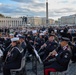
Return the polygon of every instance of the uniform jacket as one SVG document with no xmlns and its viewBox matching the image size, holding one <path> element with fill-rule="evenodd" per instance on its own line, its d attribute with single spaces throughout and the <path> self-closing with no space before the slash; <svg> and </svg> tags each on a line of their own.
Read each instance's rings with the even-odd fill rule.
<svg viewBox="0 0 76 75">
<path fill-rule="evenodd" d="M 45 64 L 44 63 L 45 68 L 53 68 L 60 72 L 60 71 L 64 71 L 67 70 L 69 62 L 71 58 L 71 52 L 70 51 L 66 49 L 67 50 L 63 50 L 63 48 L 59 47 L 58 55 L 53 57 L 56 59 L 56 60 L 48 62 Z"/>
<path fill-rule="evenodd" d="M 20 67 L 21 65 L 22 54 L 22 50 L 21 52 L 20 50 L 17 46 L 13 46 L 15 47 L 12 47 L 10 51 L 8 51 L 6 58 L 4 64 L 5 62 L 4 66 L 9 68 L 10 69 L 16 69 Z"/>
<path fill-rule="evenodd" d="M 47 41 L 46 43 L 47 45 L 44 52 L 43 60 L 46 59 L 46 58 L 49 54 L 51 52 L 55 49 L 56 49 L 58 45 L 55 41 L 51 42 Z"/>
</svg>

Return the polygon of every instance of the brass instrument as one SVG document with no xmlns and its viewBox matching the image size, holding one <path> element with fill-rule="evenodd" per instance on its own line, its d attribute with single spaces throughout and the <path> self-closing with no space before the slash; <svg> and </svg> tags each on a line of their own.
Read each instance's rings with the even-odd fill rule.
<svg viewBox="0 0 76 75">
<path fill-rule="evenodd" d="M 45 62 L 52 54 L 52 52 L 50 52 L 50 54 L 42 61 Z M 58 47 L 52 51 L 56 50 L 54 51 L 58 51 L 58 49 L 60 46 L 60 44 L 58 44 Z"/>
</svg>

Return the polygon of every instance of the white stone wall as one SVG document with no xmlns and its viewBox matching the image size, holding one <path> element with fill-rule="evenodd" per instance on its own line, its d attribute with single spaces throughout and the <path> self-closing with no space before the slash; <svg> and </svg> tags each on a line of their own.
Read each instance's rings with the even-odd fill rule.
<svg viewBox="0 0 76 75">
<path fill-rule="evenodd" d="M 22 18 L 0 18 L 0 27 L 18 27 L 18 26 L 22 25 Z"/>
<path fill-rule="evenodd" d="M 26 26 L 26 23 L 24 22 L 22 22 L 22 18 L 0 18 L 0 27 L 8 27 L 6 28 L 11 27 L 13 27 Z M 42 25 L 46 25 L 46 18 L 45 17 L 41 18 L 43 17 L 27 17 L 27 24 L 30 24 L 32 26 L 36 25 L 37 26 Z M 50 19 L 49 20 L 49 24 L 53 24 L 54 20 Z"/>
<path fill-rule="evenodd" d="M 76 25 L 76 15 L 72 15 L 68 16 L 64 16 L 60 18 L 58 19 L 60 20 L 58 20 L 60 24 L 71 24 Z"/>
</svg>

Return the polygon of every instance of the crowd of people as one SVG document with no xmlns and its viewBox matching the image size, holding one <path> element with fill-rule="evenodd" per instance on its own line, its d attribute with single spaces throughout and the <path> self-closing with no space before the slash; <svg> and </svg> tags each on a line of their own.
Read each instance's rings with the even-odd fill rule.
<svg viewBox="0 0 76 75">
<path fill-rule="evenodd" d="M 26 52 L 27 52 L 28 55 L 26 59 L 26 63 L 28 61 L 30 61 L 30 59 L 29 55 L 35 55 L 34 51 L 34 47 L 35 48 L 43 63 L 44 67 L 44 75 L 50 75 L 50 72 L 60 72 L 64 71 L 68 69 L 68 66 L 71 59 L 72 63 L 75 63 L 76 61 L 75 56 L 76 58 L 76 50 L 75 52 L 76 44 L 76 40 L 75 35 L 76 37 L 76 31 L 75 29 L 76 27 L 71 27 L 67 26 L 63 27 L 51 27 L 50 25 L 50 27 L 32 28 L 21 29 L 17 30 L 19 29 L 14 29 L 14 30 L 12 33 L 6 32 L 5 31 L 5 35 L 4 35 L 1 30 L 0 37 L 0 55 L 1 61 L 0 59 L 1 64 L 2 64 L 4 65 L 0 66 L 0 69 L 3 68 L 3 75 L 11 75 L 11 69 L 16 69 L 20 68 L 21 62 L 22 57 L 25 56 Z"/>
</svg>

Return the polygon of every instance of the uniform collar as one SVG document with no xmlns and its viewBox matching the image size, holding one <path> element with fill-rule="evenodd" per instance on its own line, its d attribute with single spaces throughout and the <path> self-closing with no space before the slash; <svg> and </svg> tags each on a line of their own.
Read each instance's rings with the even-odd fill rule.
<svg viewBox="0 0 76 75">
<path fill-rule="evenodd" d="M 63 47 L 63 51 L 64 50 L 68 49 L 68 43 L 67 45 Z"/>
</svg>

